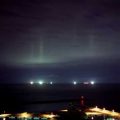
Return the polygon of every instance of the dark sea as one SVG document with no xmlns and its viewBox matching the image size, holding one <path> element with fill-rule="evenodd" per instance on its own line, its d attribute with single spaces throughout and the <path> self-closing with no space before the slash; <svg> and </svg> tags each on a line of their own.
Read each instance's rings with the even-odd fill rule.
<svg viewBox="0 0 120 120">
<path fill-rule="evenodd" d="M 75 107 L 80 107 L 80 104 L 81 96 L 84 96 L 84 105 L 87 107 L 92 107 L 97 106 L 102 108 L 103 107 L 104 107 L 111 110 L 113 109 L 119 112 L 120 112 L 120 84 L 105 84 L 85 85 L 81 84 L 75 85 L 67 84 L 63 84 L 43 85 L 39 85 L 19 84 L 1 84 L 0 87 L 0 112 L 3 113 L 3 111 L 14 113 L 21 112 L 33 112 L 40 113 L 38 112 L 56 111 L 61 109 L 65 109 L 69 107 L 70 103 L 73 103 L 77 106 Z"/>
</svg>

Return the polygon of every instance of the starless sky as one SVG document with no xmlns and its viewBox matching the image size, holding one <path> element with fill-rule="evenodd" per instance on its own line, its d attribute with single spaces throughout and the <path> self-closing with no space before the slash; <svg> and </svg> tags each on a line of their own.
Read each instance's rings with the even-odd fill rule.
<svg viewBox="0 0 120 120">
<path fill-rule="evenodd" d="M 14 67 L 21 70 L 23 72 L 26 67 L 27 69 L 27 75 L 30 74 L 29 69 L 37 71 L 37 76 L 42 71 L 49 71 L 53 70 L 52 75 L 57 70 L 60 76 L 65 76 L 66 73 L 68 76 L 77 72 L 77 76 L 103 77 L 119 79 L 120 51 L 120 6 L 120 0 L 18 0 L 0 0 L 0 55 L 1 73 L 3 75 L 2 80 L 10 70 L 9 69 Z M 7 66 L 7 73 L 6 72 L 6 67 L 4 68 L 3 66 Z"/>
</svg>

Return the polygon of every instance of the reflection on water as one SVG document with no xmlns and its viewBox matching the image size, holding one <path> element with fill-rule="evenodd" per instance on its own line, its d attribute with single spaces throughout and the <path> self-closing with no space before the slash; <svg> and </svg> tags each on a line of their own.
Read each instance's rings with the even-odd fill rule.
<svg viewBox="0 0 120 120">
<path fill-rule="evenodd" d="M 63 109 L 68 107 L 69 105 L 69 103 L 53 103 L 49 104 L 39 104 L 41 105 L 37 104 L 32 104 L 24 107 L 24 111 L 33 112 L 37 112 L 35 113 L 46 111 L 54 111 Z"/>
</svg>

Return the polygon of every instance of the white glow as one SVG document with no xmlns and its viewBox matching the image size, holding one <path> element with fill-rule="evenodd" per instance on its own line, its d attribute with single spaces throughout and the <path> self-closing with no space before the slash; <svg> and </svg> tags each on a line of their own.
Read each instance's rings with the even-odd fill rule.
<svg viewBox="0 0 120 120">
<path fill-rule="evenodd" d="M 53 83 L 51 80 L 50 84 L 52 85 Z"/>
<path fill-rule="evenodd" d="M 89 82 L 93 85 L 96 83 L 93 81 Z"/>
<path fill-rule="evenodd" d="M 6 120 L 6 118 L 3 118 L 3 120 Z"/>
<path fill-rule="evenodd" d="M 43 83 L 43 81 L 39 81 L 39 84 L 42 85 Z"/>
<path fill-rule="evenodd" d="M 78 82 L 74 81 L 73 84 L 76 85 L 77 83 Z"/>
<path fill-rule="evenodd" d="M 31 85 L 35 83 L 33 82 L 32 80 L 30 83 Z"/>
<path fill-rule="evenodd" d="M 91 119 L 93 120 L 94 118 L 92 115 Z"/>
<path fill-rule="evenodd" d="M 85 82 L 82 84 L 88 85 L 89 83 L 90 82 Z"/>
</svg>

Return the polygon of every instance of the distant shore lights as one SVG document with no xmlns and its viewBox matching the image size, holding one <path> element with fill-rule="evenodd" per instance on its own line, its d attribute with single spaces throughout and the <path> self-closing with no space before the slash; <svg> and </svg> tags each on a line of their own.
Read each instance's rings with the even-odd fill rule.
<svg viewBox="0 0 120 120">
<path fill-rule="evenodd" d="M 33 85 L 35 83 L 32 81 L 30 81 L 30 84 Z"/>
<path fill-rule="evenodd" d="M 93 81 L 89 82 L 93 85 L 96 83 Z"/>
<path fill-rule="evenodd" d="M 43 85 L 43 81 L 39 81 L 39 84 L 42 85 Z"/>
<path fill-rule="evenodd" d="M 50 84 L 51 85 L 54 83 L 51 81 Z"/>
<path fill-rule="evenodd" d="M 73 81 L 73 84 L 76 85 L 78 83 L 75 81 Z"/>
</svg>

